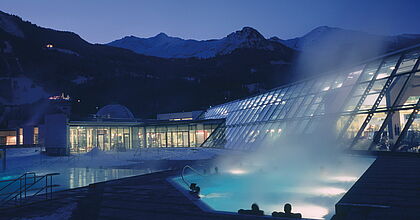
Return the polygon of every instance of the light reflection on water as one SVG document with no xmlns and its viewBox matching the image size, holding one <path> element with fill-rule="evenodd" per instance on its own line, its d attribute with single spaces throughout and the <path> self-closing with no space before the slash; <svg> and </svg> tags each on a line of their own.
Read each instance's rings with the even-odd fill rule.
<svg viewBox="0 0 420 220">
<path fill-rule="evenodd" d="M 275 169 L 263 168 L 256 166 L 249 166 L 243 165 L 239 170 L 238 166 L 226 167 L 219 166 L 220 170 L 218 174 L 203 176 L 191 173 L 184 177 L 189 183 L 193 182 L 198 184 L 201 189 L 201 200 L 215 210 L 235 212 L 240 209 L 250 209 L 251 204 L 256 202 L 266 215 L 270 215 L 274 211 L 283 211 L 283 207 L 285 203 L 292 203 L 292 212 L 302 213 L 302 217 L 320 219 L 331 218 L 334 213 L 334 206 L 354 183 L 373 162 L 374 158 L 349 158 L 334 166 L 321 169 L 315 167 L 310 170 L 300 170 L 302 172 L 292 173 L 287 169 Z M 186 189 L 188 189 L 185 183 L 179 178 L 173 179 Z"/>
<path fill-rule="evenodd" d="M 61 174 L 53 177 L 53 184 L 57 184 L 60 186 L 53 189 L 55 191 L 69 189 L 86 186 L 90 184 L 100 182 L 128 177 L 148 173 L 148 171 L 144 170 L 123 169 L 105 168 L 65 168 L 63 169 L 53 171 Z M 19 180 L 5 189 L 3 193 L 12 192 L 19 188 Z M 0 176 L 0 180 L 4 180 L 13 179 L 18 177 L 21 175 L 5 174 L 2 176 Z M 10 182 L 0 182 L 0 188 L 8 184 Z M 37 175 L 42 175 L 53 172 L 36 172 Z M 41 181 L 36 187 L 43 187 L 44 181 Z M 32 179 L 27 181 L 32 182 Z"/>
<path fill-rule="evenodd" d="M 146 173 L 144 170 L 120 169 L 109 169 L 111 168 L 106 169 L 86 168 L 69 168 L 62 171 L 58 177 L 54 177 L 54 182 L 60 184 L 60 188 L 63 189 L 75 188 L 89 185 L 90 184 L 100 182 L 132 176 L 139 175 Z"/>
</svg>

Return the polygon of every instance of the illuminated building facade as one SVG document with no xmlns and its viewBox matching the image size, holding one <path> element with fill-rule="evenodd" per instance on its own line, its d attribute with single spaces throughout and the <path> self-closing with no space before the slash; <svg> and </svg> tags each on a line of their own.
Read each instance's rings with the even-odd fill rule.
<svg viewBox="0 0 420 220">
<path fill-rule="evenodd" d="M 319 130 L 331 132 L 338 144 L 346 149 L 357 150 L 419 152 L 420 146 L 420 119 L 418 115 L 420 92 L 420 78 L 419 65 L 420 47 L 416 46 L 391 53 L 345 70 L 338 71 L 311 79 L 276 88 L 261 94 L 209 108 L 202 116 L 203 119 L 226 119 L 225 123 L 217 129 L 202 146 L 248 150 L 266 140 L 282 137 L 300 137 L 316 135 Z"/>
<path fill-rule="evenodd" d="M 201 121 L 192 121 L 179 123 L 163 122 L 146 123 L 140 122 L 91 121 L 73 121 L 69 122 L 69 132 L 68 149 L 72 152 L 87 152 L 91 150 L 95 147 L 105 151 L 114 150 L 122 151 L 139 148 L 162 147 L 199 147 L 204 141 L 220 123 L 220 120 L 205 120 Z"/>
<path fill-rule="evenodd" d="M 225 120 L 193 120 L 192 115 L 196 116 L 198 114 L 192 112 L 167 114 L 158 116 L 158 120 L 143 120 L 135 119 L 132 113 L 126 107 L 119 105 L 108 105 L 99 110 L 94 119 L 78 121 L 70 121 L 67 123 L 68 129 L 68 149 L 72 152 L 87 152 L 91 150 L 95 147 L 105 151 L 114 150 L 118 150 L 122 151 L 139 148 L 162 147 L 198 147 L 208 138 L 215 128 L 221 124 Z M 171 120 L 174 119 L 182 118 L 179 120 Z"/>
</svg>

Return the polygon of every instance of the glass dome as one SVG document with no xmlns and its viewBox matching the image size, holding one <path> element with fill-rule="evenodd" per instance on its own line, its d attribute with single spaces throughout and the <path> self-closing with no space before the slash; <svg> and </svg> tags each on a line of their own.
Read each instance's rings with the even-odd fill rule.
<svg viewBox="0 0 420 220">
<path fill-rule="evenodd" d="M 125 118 L 132 119 L 134 118 L 134 116 L 130 110 L 126 107 L 122 105 L 116 104 L 110 104 L 112 105 L 107 105 L 98 110 L 97 114 L 96 115 L 101 117 L 110 118 L 122 118 L 127 119 Z"/>
</svg>

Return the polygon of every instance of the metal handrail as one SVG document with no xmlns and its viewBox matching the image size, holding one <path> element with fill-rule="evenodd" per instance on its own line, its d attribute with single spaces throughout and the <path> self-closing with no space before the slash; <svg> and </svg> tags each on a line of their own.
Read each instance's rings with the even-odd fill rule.
<svg viewBox="0 0 420 220">
<path fill-rule="evenodd" d="M 0 200 L 0 206 L 5 204 L 13 200 L 17 201 L 19 198 L 19 204 L 21 204 L 23 199 L 27 199 L 27 192 L 36 191 L 35 193 L 30 196 L 34 196 L 38 194 L 44 190 L 45 190 L 46 194 L 46 199 L 48 199 L 48 194 L 49 192 L 50 194 L 50 198 L 52 198 L 52 187 L 56 187 L 60 186 L 56 184 L 52 184 L 52 177 L 56 175 L 59 175 L 59 173 L 51 173 L 39 176 L 36 176 L 36 174 L 32 172 L 30 173 L 26 173 L 22 175 L 18 178 L 17 179 L 9 180 L 7 180 L 12 182 L 8 184 L 0 190 L 0 192 L 5 189 L 12 184 L 17 182 L 18 180 L 20 183 L 19 188 L 12 192 L 6 193 L 1 193 L 0 195 L 6 195 L 5 197 Z M 38 183 L 44 179 L 46 180 L 45 185 L 45 186 L 37 188 L 31 188 L 34 186 Z M 27 183 L 27 179 L 33 179 L 34 181 L 33 182 L 29 184 Z M 30 174 L 34 175 L 32 177 L 28 177 L 26 176 Z M 48 178 L 50 178 L 50 181 L 48 185 L 48 182 Z M 24 181 L 24 183 L 22 186 L 22 181 Z M 50 190 L 48 193 L 48 188 Z M 7 181 L 2 181 L 5 182 Z"/>
<path fill-rule="evenodd" d="M 188 187 L 190 187 L 190 183 L 187 182 L 184 177 L 184 173 L 187 167 L 188 168 L 190 169 L 199 175 L 202 176 L 206 176 L 202 174 L 201 173 L 190 166 L 189 165 L 185 165 L 182 170 L 181 175 L 181 177 L 184 182 L 187 186 Z"/>
<path fill-rule="evenodd" d="M 30 174 L 33 174 L 34 176 L 31 178 L 35 178 L 35 174 L 36 175 L 34 172 L 28 172 L 30 173 L 26 173 L 22 175 L 15 179 L 4 180 L 0 181 L 1 182 L 11 182 L 0 189 L 0 193 L 2 191 L 14 183 L 22 179 L 22 178 L 26 178 L 24 179 L 28 178 L 26 176 Z"/>
<path fill-rule="evenodd" d="M 41 188 L 42 189 L 33 195 L 36 195 L 41 191 L 44 189 L 49 187 L 48 184 L 48 177 L 50 176 L 59 175 L 59 173 L 53 173 L 51 174 L 47 174 L 42 176 L 38 176 L 39 178 L 39 179 L 35 181 L 31 184 L 28 186 L 24 187 L 23 193 L 24 192 L 25 192 L 25 196 L 26 196 L 26 192 L 29 191 L 29 187 L 30 188 L 34 185 L 41 181 L 41 180 L 45 178 L 46 180 L 46 186 Z M 15 195 L 15 196 L 11 198 L 13 199 L 19 195 Z"/>
<path fill-rule="evenodd" d="M 30 173 L 26 173 L 14 179 L 0 180 L 0 183 L 4 182 L 8 182 L 13 181 L 12 183 L 23 178 L 25 175 L 30 174 L 36 174 L 33 172 L 28 172 Z M 27 179 L 30 179 L 35 177 L 27 177 Z M 0 191 L 3 190 L 4 187 L 0 189 Z"/>
<path fill-rule="evenodd" d="M 17 182 L 18 180 L 20 183 L 20 187 L 14 191 L 9 193 L 6 197 L 0 200 L 0 204 L 1 203 L 4 201 L 8 201 L 10 196 L 15 195 L 13 194 L 21 195 L 22 190 L 21 183 L 22 179 L 24 179 L 26 186 L 26 182 L 27 176 L 29 174 L 33 174 L 35 178 L 36 176 L 36 174 L 35 173 L 26 173 L 22 175 L 17 179 L 12 180 L 12 182 L 6 185 L 2 190 L 6 189 L 6 188 L 12 184 Z M 16 193 L 20 192 L 19 193 L 19 194 Z"/>
</svg>

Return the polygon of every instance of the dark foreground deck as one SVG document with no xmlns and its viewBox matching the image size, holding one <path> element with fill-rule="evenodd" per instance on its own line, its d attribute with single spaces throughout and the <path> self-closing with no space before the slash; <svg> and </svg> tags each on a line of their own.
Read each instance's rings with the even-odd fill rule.
<svg viewBox="0 0 420 220">
<path fill-rule="evenodd" d="M 336 216 L 332 219 L 337 220 L 350 220 L 379 219 L 384 220 L 388 219 L 397 220 L 420 220 L 420 157 L 414 157 L 380 156 L 363 175 L 343 197 L 336 205 Z"/>
</svg>

